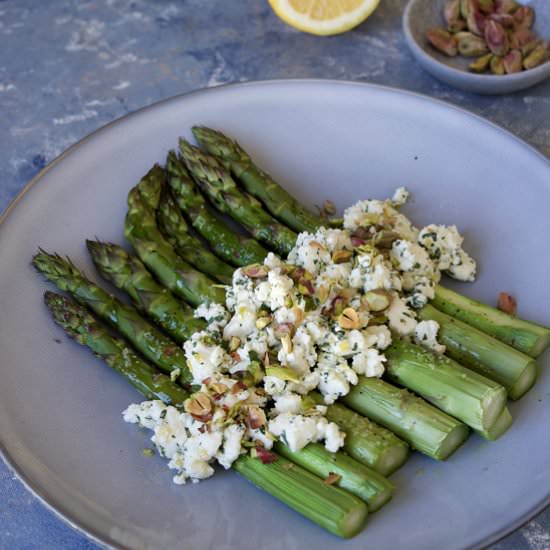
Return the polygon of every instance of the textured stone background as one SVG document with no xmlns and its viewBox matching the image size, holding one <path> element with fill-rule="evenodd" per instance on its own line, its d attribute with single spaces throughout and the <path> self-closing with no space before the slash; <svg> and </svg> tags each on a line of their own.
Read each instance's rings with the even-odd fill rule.
<svg viewBox="0 0 550 550">
<path fill-rule="evenodd" d="M 550 157 L 550 81 L 522 93 L 501 97 L 482 97 L 459 92 L 435 81 L 418 67 L 406 49 L 401 30 L 401 16 L 406 0 L 383 0 L 374 15 L 356 30 L 337 37 L 319 38 L 300 33 L 284 25 L 272 13 L 265 0 L 0 0 L 0 211 L 4 210 L 28 180 L 70 145 L 102 125 L 136 109 L 181 92 L 231 82 L 274 78 L 319 77 L 375 82 L 417 91 L 448 101 L 475 112 L 507 128 Z M 4 464 L 0 463 L 0 549 L 39 548 L 43 549 L 96 548 L 93 544 L 58 520 L 21 486 Z M 550 510 L 546 510 L 530 523 L 491 548 L 494 550 L 550 549 Z"/>
</svg>

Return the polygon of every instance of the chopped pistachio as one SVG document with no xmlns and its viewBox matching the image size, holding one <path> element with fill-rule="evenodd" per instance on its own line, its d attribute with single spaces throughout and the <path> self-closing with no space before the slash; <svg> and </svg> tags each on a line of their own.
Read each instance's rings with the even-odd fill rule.
<svg viewBox="0 0 550 550">
<path fill-rule="evenodd" d="M 493 56 L 491 53 L 489 53 L 474 60 L 469 66 L 469 70 L 473 72 L 481 73 L 485 71 L 489 68 L 490 62 Z"/>
<path fill-rule="evenodd" d="M 391 294 L 387 291 L 383 289 L 376 289 L 365 293 L 363 298 L 368 307 L 370 311 L 375 312 L 379 312 L 383 311 L 388 308 L 391 302 Z"/>
<path fill-rule="evenodd" d="M 288 368 L 279 366 L 271 366 L 266 368 L 266 376 L 272 376 L 279 379 L 293 382 L 298 383 L 300 380 L 300 378 L 295 372 Z"/>
<path fill-rule="evenodd" d="M 338 318 L 338 323 L 341 328 L 348 329 L 356 329 L 360 327 L 360 319 L 358 313 L 352 307 L 348 307 L 343 310 L 341 314 Z"/>
</svg>

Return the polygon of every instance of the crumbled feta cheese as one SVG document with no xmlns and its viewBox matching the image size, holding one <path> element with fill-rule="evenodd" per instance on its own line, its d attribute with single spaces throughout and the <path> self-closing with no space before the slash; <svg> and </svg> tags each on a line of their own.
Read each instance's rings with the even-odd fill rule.
<svg viewBox="0 0 550 550">
<path fill-rule="evenodd" d="M 350 384 L 355 385 L 358 381 L 357 375 L 354 371 L 347 363 L 340 358 L 331 354 L 321 354 L 316 371 L 319 376 L 319 382 L 318 389 L 322 394 L 326 404 L 332 404 L 339 397 L 347 394 L 350 390 Z"/>
<path fill-rule="evenodd" d="M 456 226 L 448 226 L 432 224 L 423 228 L 420 232 L 418 237 L 418 241 L 427 251 L 436 264 L 439 270 L 443 271 L 447 271 L 449 275 L 459 280 L 466 281 L 474 281 L 476 272 L 476 263 L 462 248 L 463 238 L 458 231 Z"/>
<path fill-rule="evenodd" d="M 205 319 L 208 324 L 208 329 L 212 331 L 217 331 L 223 328 L 229 320 L 230 316 L 226 309 L 222 305 L 215 303 L 203 303 L 196 308 L 194 312 L 194 317 Z"/>
<path fill-rule="evenodd" d="M 285 413 L 297 414 L 300 412 L 302 405 L 302 399 L 300 395 L 291 393 L 280 395 L 275 397 L 274 402 L 275 400 L 274 413 L 278 415 Z"/>
<path fill-rule="evenodd" d="M 272 252 L 269 252 L 264 260 L 264 265 L 270 268 L 271 269 L 279 268 L 283 267 L 284 263 L 283 262 L 277 255 Z"/>
<path fill-rule="evenodd" d="M 244 339 L 256 329 L 257 311 L 254 303 L 249 300 L 240 300 L 236 306 L 233 316 L 223 329 L 223 336 L 225 340 L 229 340 L 233 337 Z"/>
<path fill-rule="evenodd" d="M 368 200 L 358 202 L 344 211 L 344 227 L 352 232 L 356 231 L 360 228 L 365 228 L 374 225 L 383 225 L 388 229 L 392 230 L 398 233 L 401 237 L 412 241 L 416 241 L 418 231 L 405 216 L 400 213 L 392 206 L 390 201 Z"/>
<path fill-rule="evenodd" d="M 209 327 L 189 337 L 183 347 L 189 369 L 200 390 L 185 403 L 185 413 L 156 400 L 128 406 L 123 418 L 153 430 L 152 440 L 161 454 L 169 460 L 169 467 L 176 470 L 174 482 L 198 481 L 212 475 L 215 460 L 226 469 L 247 449 L 258 445 L 269 450 L 278 437 L 296 451 L 311 442 L 324 440 L 325 448 L 334 452 L 344 444 L 344 434 L 325 418 L 327 406 L 348 393 L 360 376 L 379 377 L 384 373 L 386 358 L 383 351 L 392 343 L 392 334 L 412 338 L 418 343 L 441 354 L 446 349 L 437 342 L 438 324 L 432 321 L 417 322 L 415 311 L 432 299 L 443 270 L 460 280 L 471 280 L 475 275 L 475 263 L 462 248 L 462 238 L 454 226 L 428 225 L 419 232 L 395 207 L 405 203 L 408 197 L 407 189 L 399 188 L 390 201 L 362 200 L 344 212 L 344 229 L 321 228 L 314 233 L 300 233 L 286 263 L 272 253 L 267 254 L 263 264 L 235 270 L 231 285 L 227 287 L 225 308 L 222 304 L 200 305 L 195 312 L 195 317 L 205 319 Z M 306 395 L 316 388 L 322 394 L 325 405 L 310 406 Z M 176 368 L 173 379 L 181 374 Z"/>
<path fill-rule="evenodd" d="M 293 280 L 286 275 L 281 274 L 279 269 L 275 269 L 269 271 L 267 280 L 260 283 L 256 288 L 256 299 L 259 304 L 267 304 L 271 310 L 275 310 L 278 308 L 285 306 L 286 303 L 294 284 Z"/>
<path fill-rule="evenodd" d="M 392 203 L 396 206 L 403 206 L 408 200 L 410 196 L 410 192 L 404 187 L 400 187 L 398 188 L 397 188 L 393 195 L 392 199 Z"/>
<path fill-rule="evenodd" d="M 366 328 L 363 333 L 365 339 L 365 343 L 367 347 L 375 347 L 380 350 L 384 350 L 392 343 L 392 339 L 390 330 L 384 325 L 380 325 L 376 326 L 371 326 Z"/>
<path fill-rule="evenodd" d="M 430 320 L 418 322 L 414 332 L 414 339 L 416 343 L 425 347 L 439 354 L 444 354 L 446 349 L 444 345 L 439 344 L 437 340 L 437 336 L 440 326 L 436 321 Z"/>
<path fill-rule="evenodd" d="M 161 455 L 169 460 L 168 467 L 178 471 L 173 479 L 176 484 L 183 484 L 189 478 L 194 482 L 211 476 L 215 472 L 209 463 L 216 455 L 223 441 L 223 434 L 218 431 L 211 432 L 207 431 L 201 432 L 198 428 L 203 424 L 193 419 L 191 415 L 179 411 L 174 407 L 165 405 L 159 401 L 147 401 L 143 403 L 130 405 L 122 414 L 126 422 L 137 423 L 154 431 L 151 440 Z"/>
<path fill-rule="evenodd" d="M 218 373 L 227 371 L 231 365 L 231 359 L 222 347 L 211 341 L 212 337 L 205 331 L 193 333 L 192 337 L 185 342 L 183 347 L 188 366 L 193 376 L 193 384 L 200 384 L 206 379 Z"/>
<path fill-rule="evenodd" d="M 245 432 L 245 427 L 234 424 L 229 426 L 224 430 L 223 437 L 222 450 L 217 452 L 216 458 L 219 464 L 221 464 L 225 469 L 229 469 L 233 463 L 239 456 L 241 453 L 241 442 Z"/>
<path fill-rule="evenodd" d="M 287 352 L 282 346 L 278 353 L 278 359 L 282 365 L 290 367 L 295 372 L 299 374 L 304 375 L 310 372 L 310 367 L 314 365 L 317 359 L 317 354 L 314 347 L 314 341 L 308 330 L 305 327 L 299 326 L 292 340 L 292 344 L 291 349 Z"/>
<path fill-rule="evenodd" d="M 299 451 L 309 443 L 320 441 L 325 439 L 325 447 L 333 452 L 337 451 L 343 442 L 344 437 L 336 424 L 328 422 L 324 417 L 315 415 L 311 416 L 296 415 L 289 413 L 283 413 L 269 421 L 269 431 L 279 438 L 294 452 Z"/>
<path fill-rule="evenodd" d="M 400 271 L 407 272 L 414 272 L 431 275 L 434 270 L 433 262 L 431 261 L 427 251 L 416 243 L 404 240 L 396 240 L 392 245 L 391 256 Z"/>
<path fill-rule="evenodd" d="M 300 233 L 297 238 L 296 246 L 290 252 L 287 259 L 289 263 L 302 267 L 315 276 L 319 274 L 320 269 L 325 265 L 331 263 L 331 255 L 328 249 L 316 239 L 316 235 L 308 233 Z"/>
<path fill-rule="evenodd" d="M 362 288 L 364 292 L 377 289 L 392 289 L 401 290 L 401 283 L 397 274 L 394 270 L 390 262 L 381 255 L 362 254 L 356 257 L 356 264 L 350 275 L 349 282 L 350 286 L 357 289 Z"/>
<path fill-rule="evenodd" d="M 448 274 L 455 279 L 462 281 L 474 281 L 476 276 L 476 270 L 477 268 L 475 260 L 467 254 L 464 250 L 460 250 L 455 256 L 452 264 L 447 271 Z"/>
<path fill-rule="evenodd" d="M 384 363 L 386 359 L 377 349 L 371 348 L 353 356 L 352 365 L 354 371 L 358 374 L 368 377 L 381 377 L 384 372 Z"/>
<path fill-rule="evenodd" d="M 396 294 L 394 294 L 389 308 L 384 312 L 388 319 L 390 328 L 394 331 L 403 336 L 407 336 L 413 332 L 417 323 L 414 312 L 408 307 L 405 301 Z"/>
</svg>

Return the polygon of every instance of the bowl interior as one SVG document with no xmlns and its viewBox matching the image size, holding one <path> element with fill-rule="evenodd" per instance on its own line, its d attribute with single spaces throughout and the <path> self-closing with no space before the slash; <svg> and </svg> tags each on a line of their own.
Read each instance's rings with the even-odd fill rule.
<svg viewBox="0 0 550 550">
<path fill-rule="evenodd" d="M 461 56 L 449 57 L 439 52 L 429 44 L 426 38 L 426 32 L 433 27 L 445 27 L 445 22 L 443 16 L 443 9 L 448 0 L 411 0 L 411 4 L 408 19 L 405 23 L 408 27 L 414 40 L 424 53 L 436 61 L 453 68 L 468 72 L 468 65 L 476 58 L 466 58 Z M 550 0 L 527 0 L 519 3 L 532 7 L 535 11 L 535 18 L 534 31 L 538 38 L 550 40 Z M 531 71 L 525 71 L 519 74 L 526 74 Z M 477 76 L 473 73 L 467 73 Z"/>
</svg>

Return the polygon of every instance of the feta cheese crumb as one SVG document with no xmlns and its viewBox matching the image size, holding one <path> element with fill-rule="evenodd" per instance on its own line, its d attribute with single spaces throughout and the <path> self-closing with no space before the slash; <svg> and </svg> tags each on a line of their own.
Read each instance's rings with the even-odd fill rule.
<svg viewBox="0 0 550 550">
<path fill-rule="evenodd" d="M 416 343 L 439 354 L 444 354 L 446 350 L 445 346 L 438 343 L 437 336 L 440 326 L 436 321 L 430 320 L 418 322 L 414 332 L 414 339 Z"/>
<path fill-rule="evenodd" d="M 199 385 L 206 379 L 215 375 L 215 374 L 227 371 L 231 365 L 231 359 L 227 354 L 223 348 L 212 341 L 212 336 L 205 331 L 193 333 L 192 337 L 185 342 L 183 347 L 188 366 L 193 376 L 193 383 Z"/>
<path fill-rule="evenodd" d="M 476 263 L 462 248 L 463 238 L 458 231 L 456 226 L 448 226 L 432 224 L 423 228 L 418 235 L 418 241 L 427 251 L 436 264 L 438 269 L 446 272 L 454 278 L 463 281 L 474 281 L 476 273 Z"/>
<path fill-rule="evenodd" d="M 214 470 L 209 463 L 217 454 L 223 441 L 223 434 L 218 431 L 209 432 L 200 430 L 202 423 L 197 421 L 189 414 L 180 412 L 174 407 L 165 405 L 159 400 L 130 405 L 123 413 L 123 417 L 126 422 L 137 423 L 154 431 L 152 441 L 162 457 L 169 459 L 168 467 L 177 471 L 172 481 L 177 484 L 184 484 L 188 478 L 195 482 L 213 476 Z"/>
<path fill-rule="evenodd" d="M 329 423 L 326 418 L 317 415 L 311 416 L 305 416 L 288 413 L 284 413 L 269 421 L 269 429 L 272 434 L 278 437 L 294 452 L 298 451 L 305 447 L 308 443 L 325 440 L 325 447 L 332 452 L 336 452 L 343 444 L 345 435 L 339 429 L 335 423 Z"/>
<path fill-rule="evenodd" d="M 410 192 L 404 187 L 400 187 L 398 188 L 397 188 L 393 195 L 392 199 L 392 203 L 397 206 L 403 206 L 408 200 L 410 196 Z"/>
<path fill-rule="evenodd" d="M 219 331 L 226 325 L 229 320 L 230 316 L 226 309 L 221 304 L 213 303 L 202 303 L 194 310 L 194 317 L 204 319 L 208 324 L 208 330 L 215 331 Z"/>
<path fill-rule="evenodd" d="M 417 324 L 415 313 L 407 305 L 403 299 L 396 294 L 393 295 L 390 306 L 385 313 L 388 319 L 390 328 L 402 336 L 407 336 L 413 332 Z"/>
</svg>

